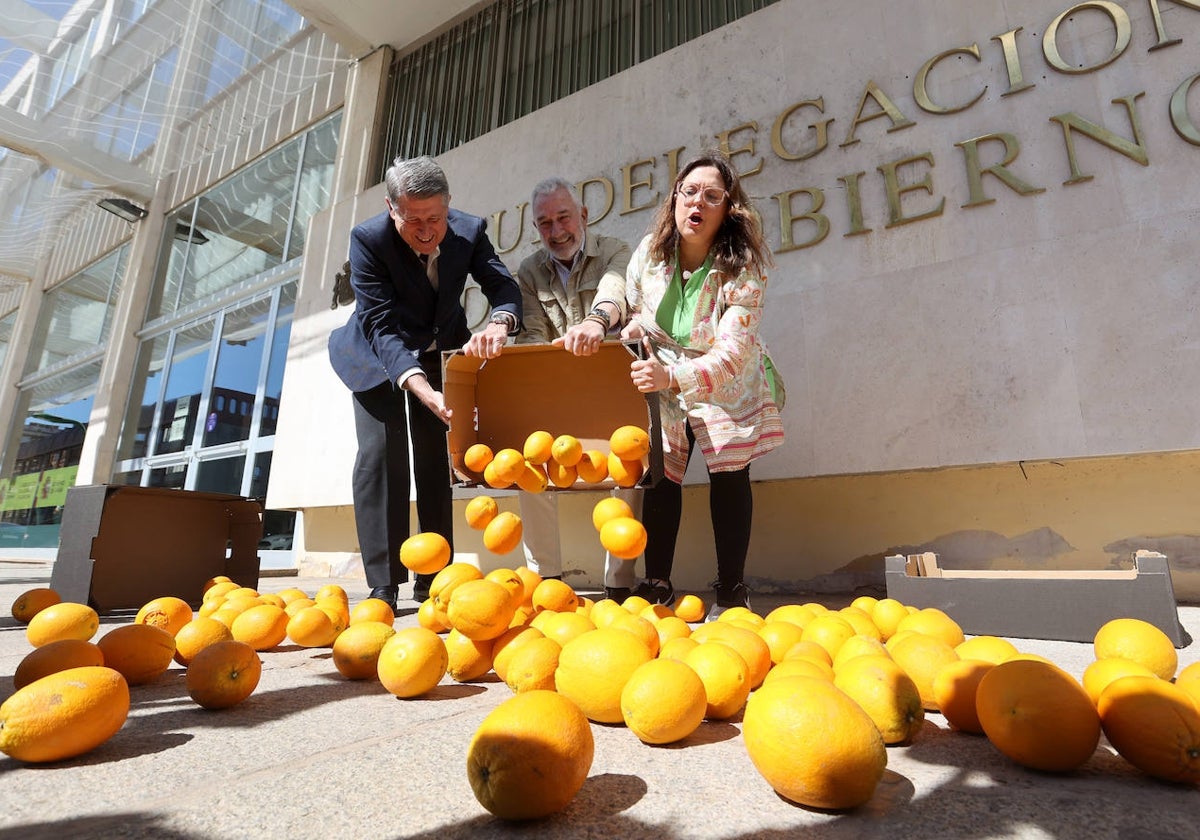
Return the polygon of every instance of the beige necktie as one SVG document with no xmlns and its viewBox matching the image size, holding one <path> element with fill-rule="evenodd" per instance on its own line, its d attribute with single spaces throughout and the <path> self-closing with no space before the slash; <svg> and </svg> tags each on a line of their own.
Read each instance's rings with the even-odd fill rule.
<svg viewBox="0 0 1200 840">
<path fill-rule="evenodd" d="M 436 252 L 432 255 L 420 255 L 420 259 L 425 266 L 427 276 L 435 292 L 438 290 L 439 283 L 438 281 L 437 258 L 438 254 Z"/>
</svg>

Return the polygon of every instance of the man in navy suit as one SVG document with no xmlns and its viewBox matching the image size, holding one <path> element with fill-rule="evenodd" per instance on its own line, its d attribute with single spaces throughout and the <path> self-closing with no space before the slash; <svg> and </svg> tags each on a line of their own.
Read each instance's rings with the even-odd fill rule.
<svg viewBox="0 0 1200 840">
<path fill-rule="evenodd" d="M 451 414 L 442 395 L 441 351 L 462 348 L 465 354 L 486 358 L 498 357 L 508 336 L 520 331 L 521 293 L 514 279 L 497 256 L 487 236 L 483 219 L 451 209 L 448 180 L 440 167 L 429 156 L 407 160 L 397 158 L 385 175 L 387 211 L 358 224 L 350 233 L 350 282 L 357 305 L 347 324 L 330 334 L 329 349 L 332 366 L 353 394 L 358 451 L 353 474 L 353 499 L 359 544 L 371 597 L 383 599 L 395 608 L 399 583 L 407 581 L 407 571 L 399 561 L 399 547 L 409 535 L 410 472 L 415 481 L 420 531 L 441 533 L 453 547 L 453 520 L 446 433 Z M 488 325 L 472 336 L 461 300 L 468 273 L 476 280 L 493 309 Z M 431 576 L 417 575 L 413 598 L 419 602 L 427 597 Z M 412 437 L 412 465 L 409 458 L 409 429 Z"/>
</svg>

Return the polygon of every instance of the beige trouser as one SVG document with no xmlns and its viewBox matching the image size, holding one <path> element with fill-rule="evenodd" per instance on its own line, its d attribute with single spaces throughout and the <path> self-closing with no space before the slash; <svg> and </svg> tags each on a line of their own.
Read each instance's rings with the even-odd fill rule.
<svg viewBox="0 0 1200 840">
<path fill-rule="evenodd" d="M 522 491 L 518 494 L 523 531 L 526 566 L 544 576 L 562 576 L 562 556 L 558 512 L 558 491 L 548 491 L 534 494 Z M 636 582 L 635 566 L 639 557 L 632 560 L 622 560 L 606 553 L 604 573 L 604 586 L 612 588 L 632 588 Z M 643 491 L 639 488 L 613 488 L 611 495 L 628 503 L 636 516 L 640 520 Z"/>
</svg>

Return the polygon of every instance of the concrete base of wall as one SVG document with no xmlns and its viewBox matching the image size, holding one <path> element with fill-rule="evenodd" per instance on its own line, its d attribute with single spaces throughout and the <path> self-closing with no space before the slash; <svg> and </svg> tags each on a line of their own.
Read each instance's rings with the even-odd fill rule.
<svg viewBox="0 0 1200 840">
<path fill-rule="evenodd" d="M 1176 596 L 1183 602 L 1200 602 L 1200 529 L 1193 501 L 1200 496 L 1200 451 L 1145 455 L 1012 463 L 917 471 L 821 477 L 755 483 L 755 527 L 746 568 L 747 583 L 757 592 L 851 592 L 859 588 L 883 589 L 885 556 L 934 551 L 945 569 L 1129 569 L 1134 549 L 1156 550 L 1168 557 Z M 591 508 L 606 492 L 569 492 L 559 505 L 565 580 L 580 588 L 602 587 L 604 553 L 590 519 Z M 305 510 L 305 547 L 299 565 L 305 575 L 322 568 L 335 575 L 361 576 L 350 506 Z M 716 572 L 706 484 L 685 486 L 683 520 L 678 540 L 673 581 L 677 589 L 703 591 Z M 485 550 L 480 533 L 464 526 L 456 532 L 456 559 L 489 569 L 523 563 L 519 551 L 502 557 Z M 500 509 L 518 511 L 515 496 L 500 497 Z M 455 509 L 460 518 L 466 500 L 458 500 Z"/>
</svg>

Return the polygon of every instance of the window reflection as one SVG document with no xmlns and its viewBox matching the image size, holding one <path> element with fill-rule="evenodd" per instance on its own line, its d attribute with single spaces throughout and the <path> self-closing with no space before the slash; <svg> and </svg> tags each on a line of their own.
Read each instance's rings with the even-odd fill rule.
<svg viewBox="0 0 1200 840">
<path fill-rule="evenodd" d="M 177 333 L 163 402 L 158 440 L 153 454 L 179 452 L 192 443 L 213 333 L 213 321 L 207 321 Z"/>
<path fill-rule="evenodd" d="M 205 421 L 202 445 L 207 446 L 248 439 L 251 431 L 251 411 L 255 401 L 270 311 L 270 298 L 266 298 L 225 315 L 213 384 L 210 392 L 209 411 Z"/>
</svg>

